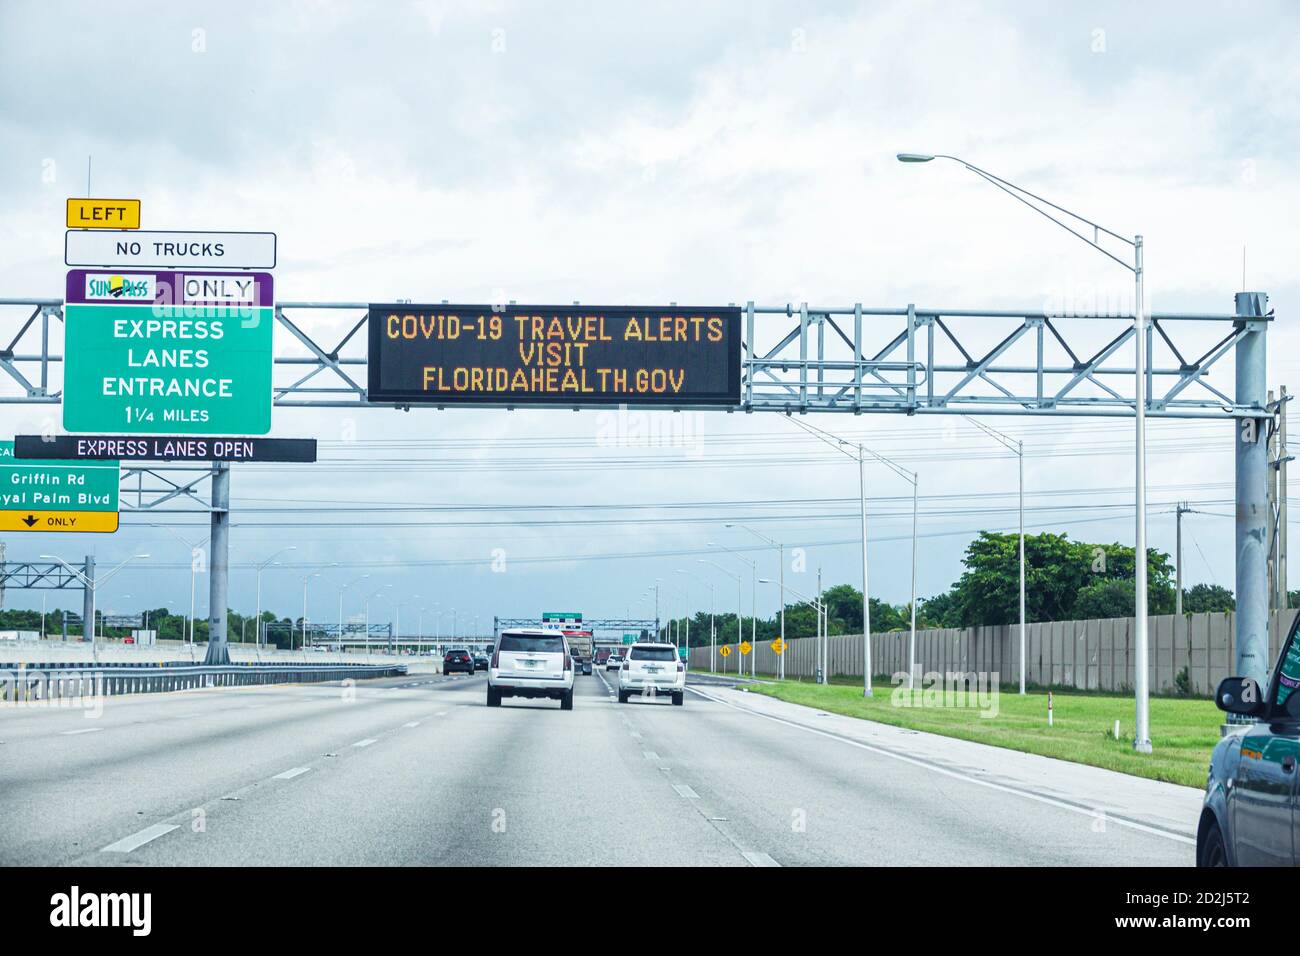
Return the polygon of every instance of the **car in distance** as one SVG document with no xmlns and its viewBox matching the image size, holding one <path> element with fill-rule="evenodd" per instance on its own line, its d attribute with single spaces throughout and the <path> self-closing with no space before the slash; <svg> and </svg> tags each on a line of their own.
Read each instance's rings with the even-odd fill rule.
<svg viewBox="0 0 1300 956">
<path fill-rule="evenodd" d="M 1197 830 L 1197 866 L 1292 866 L 1297 864 L 1296 826 L 1300 819 L 1300 792 L 1297 782 L 1300 753 L 1300 643 L 1297 639 L 1300 617 L 1296 617 L 1264 690 L 1252 677 L 1228 677 L 1220 683 L 1214 699 L 1222 711 L 1250 719 L 1241 730 L 1223 737 L 1212 751 L 1203 808 Z"/>
<path fill-rule="evenodd" d="M 503 631 L 495 647 L 488 670 L 487 706 L 496 708 L 507 697 L 544 698 L 559 700 L 562 710 L 573 710 L 574 663 L 565 637 L 560 631 L 536 628 L 517 628 Z"/>
<path fill-rule="evenodd" d="M 453 648 L 446 652 L 443 659 L 443 674 L 462 672 L 472 675 L 475 673 L 475 666 L 469 651 L 463 648 Z"/>
<path fill-rule="evenodd" d="M 670 644 L 645 642 L 632 645 L 620 667 L 618 682 L 618 701 L 626 704 L 632 695 L 670 695 L 674 706 L 682 706 L 684 702 L 685 676 L 685 667 L 675 646 Z"/>
<path fill-rule="evenodd" d="M 620 669 L 623 659 L 621 656 L 611 654 L 606 661 L 606 670 L 616 670 Z"/>
<path fill-rule="evenodd" d="M 473 655 L 474 671 L 487 670 L 489 666 L 489 659 L 486 654 L 475 652 Z"/>
</svg>

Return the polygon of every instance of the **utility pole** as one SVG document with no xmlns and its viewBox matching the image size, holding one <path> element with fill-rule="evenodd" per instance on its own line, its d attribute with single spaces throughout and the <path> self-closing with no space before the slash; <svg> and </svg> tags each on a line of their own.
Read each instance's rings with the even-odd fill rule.
<svg viewBox="0 0 1300 956">
<path fill-rule="evenodd" d="M 1288 583 L 1286 566 L 1287 534 L 1287 464 L 1290 459 L 1286 447 L 1286 410 L 1288 395 L 1283 385 L 1276 402 L 1271 389 L 1268 394 L 1268 406 L 1272 416 L 1268 443 L 1270 471 L 1268 485 L 1269 514 L 1270 518 L 1268 563 L 1269 581 L 1269 606 L 1271 610 L 1285 610 L 1288 605 Z"/>
<path fill-rule="evenodd" d="M 1287 569 L 1287 464 L 1290 459 L 1287 448 L 1287 406 L 1289 401 L 1286 386 L 1282 385 L 1280 391 L 1278 431 L 1279 435 L 1278 474 L 1278 494 L 1279 510 L 1278 523 L 1279 553 L 1277 570 L 1280 599 L 1278 603 L 1279 608 L 1283 610 L 1289 609 L 1289 588 Z"/>
<path fill-rule="evenodd" d="M 1191 510 L 1187 502 L 1179 502 L 1176 507 L 1176 615 L 1182 616 L 1183 612 L 1183 554 L 1182 531 L 1182 515 Z"/>
</svg>

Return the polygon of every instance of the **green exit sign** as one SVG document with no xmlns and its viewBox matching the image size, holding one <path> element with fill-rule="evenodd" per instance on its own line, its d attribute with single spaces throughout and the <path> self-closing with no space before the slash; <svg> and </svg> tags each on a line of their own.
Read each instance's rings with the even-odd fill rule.
<svg viewBox="0 0 1300 956">
<path fill-rule="evenodd" d="M 63 421 L 66 431 L 83 433 L 264 435 L 270 431 L 274 307 L 269 273 L 97 272 L 89 269 L 69 272 L 64 311 L 65 339 Z"/>
</svg>

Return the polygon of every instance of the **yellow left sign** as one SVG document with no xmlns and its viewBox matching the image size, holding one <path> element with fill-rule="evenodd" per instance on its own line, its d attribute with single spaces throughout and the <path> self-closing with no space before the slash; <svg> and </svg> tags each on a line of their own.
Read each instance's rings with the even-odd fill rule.
<svg viewBox="0 0 1300 956">
<path fill-rule="evenodd" d="M 40 510 L 19 511 L 3 509 L 0 513 L 0 532 L 49 532 L 114 533 L 119 529 L 119 512 Z"/>
<path fill-rule="evenodd" d="M 71 229 L 139 229 L 141 221 L 141 201 L 137 199 L 108 199 L 68 198 L 67 203 L 66 225 Z"/>
</svg>

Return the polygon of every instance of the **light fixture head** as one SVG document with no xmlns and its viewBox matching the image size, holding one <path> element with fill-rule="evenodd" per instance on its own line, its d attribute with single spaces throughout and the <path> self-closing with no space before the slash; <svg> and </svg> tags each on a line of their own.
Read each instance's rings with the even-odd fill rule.
<svg viewBox="0 0 1300 956">
<path fill-rule="evenodd" d="M 923 163 L 931 161 L 935 158 L 935 155 L 914 153 L 898 153 L 896 157 L 899 162 L 908 163 Z"/>
</svg>

